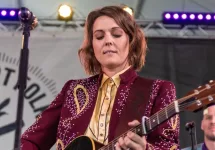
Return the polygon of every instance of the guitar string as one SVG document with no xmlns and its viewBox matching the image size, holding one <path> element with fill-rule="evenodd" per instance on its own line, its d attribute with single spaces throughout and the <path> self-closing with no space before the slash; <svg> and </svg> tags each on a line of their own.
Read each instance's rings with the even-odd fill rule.
<svg viewBox="0 0 215 150">
<path fill-rule="evenodd" d="M 208 99 L 209 99 L 206 95 L 205 97 L 195 100 L 196 103 L 197 100 L 202 101 Z M 186 105 L 188 104 L 186 103 L 181 105 L 179 105 L 185 108 L 188 107 Z M 209 96 L 215 97 L 215 94 L 213 94 Z M 190 104 L 195 103 L 193 102 L 189 102 Z M 213 100 L 215 100 L 214 97 Z M 201 107 L 200 106 L 200 108 L 201 108 Z"/>
<path fill-rule="evenodd" d="M 109 150 L 110 146 L 112 149 L 113 145 L 113 143 L 114 145 L 117 141 L 119 137 L 117 138 L 113 140 L 113 141 L 109 143 L 110 144 L 106 146 L 103 148 L 108 148 Z M 129 130 L 130 131 L 135 131 L 135 133 L 137 129 L 142 127 L 141 123 L 140 125 L 136 126 L 136 127 Z M 120 137 L 125 136 L 125 133 L 126 135 L 128 131 L 124 133 L 120 136 Z M 185 103 L 183 107 L 183 105 L 181 105 L 182 109 L 184 107 L 186 106 Z M 194 102 L 188 102 L 192 104 Z M 170 111 L 171 111 L 175 109 L 170 109 Z M 207 97 L 203 98 L 206 99 L 207 99 Z M 175 111 L 174 113 L 176 113 Z M 165 119 L 167 119 L 166 117 Z M 214 93 L 214 95 L 215 95 L 215 94 Z M 173 115 L 174 115 L 174 114 L 173 113 Z M 163 117 L 163 116 L 162 115 L 162 117 Z M 154 128 L 154 127 L 153 126 L 153 128 Z"/>
<path fill-rule="evenodd" d="M 134 128 L 131 128 L 131 129 L 124 133 L 120 136 L 116 138 L 107 145 L 101 148 L 105 150 L 106 148 L 110 149 L 108 148 L 113 148 L 114 147 L 113 144 L 115 144 L 119 138 L 124 136 L 130 131 L 135 131 L 135 133 L 137 129 L 140 128 L 141 130 L 142 124 L 140 124 Z M 186 107 L 188 103 L 192 104 L 194 102 L 190 102 L 180 105 L 181 108 L 185 108 L 185 105 Z M 172 107 L 173 108 L 168 109 L 171 110 L 169 112 L 173 111 L 174 110 L 176 109 L 173 107 L 171 105 L 171 104 L 166 107 L 170 107 L 168 106 Z M 207 97 L 203 97 L 205 98 L 202 98 L 202 100 L 205 99 L 207 99 Z M 163 116 L 165 115 L 161 115 L 161 118 L 165 117 Z M 215 94 L 213 94 L 214 95 L 215 97 Z M 168 118 L 163 118 L 166 119 Z M 173 112 L 175 113 L 177 112 Z M 146 121 L 148 121 L 147 119 Z"/>
<path fill-rule="evenodd" d="M 183 109 L 187 107 L 189 103 L 190 104 L 194 104 L 196 100 L 182 104 L 179 105 L 179 108 Z M 208 99 L 208 96 L 206 96 L 197 100 L 202 101 Z M 159 115 L 159 118 L 166 119 L 168 118 L 162 118 L 165 117 L 162 113 Z M 215 96 L 215 94 L 211 94 L 213 95 L 209 95 L 213 97 Z M 172 111 L 171 108 L 170 111 Z M 167 107 L 169 107 L 168 105 Z M 200 106 L 200 108 L 201 108 L 201 107 Z M 161 116 L 160 117 L 160 115 L 161 115 Z M 150 116 L 150 118 L 151 118 L 151 117 Z"/>
<path fill-rule="evenodd" d="M 111 148 L 115 146 L 112 145 L 116 145 L 115 144 L 118 140 L 120 137 L 124 137 L 129 131 L 135 131 L 135 133 L 137 129 L 140 128 L 141 130 L 142 124 L 139 124 L 139 125 L 133 128 L 132 128 L 119 136 L 113 140 L 107 145 L 102 147 L 102 149 L 104 149 L 108 148 L 108 150 L 111 146 Z M 176 108 L 171 108 L 170 111 L 172 111 Z"/>
<path fill-rule="evenodd" d="M 107 145 L 102 147 L 102 150 L 104 147 L 104 149 L 108 148 L 109 150 L 110 146 L 112 149 L 114 143 L 115 144 L 118 140 L 119 138 L 124 136 L 130 131 L 135 131 L 137 127 L 138 128 L 141 127 L 141 124 L 139 125 L 134 128 L 132 128 L 126 132 L 122 134 L 113 140 Z M 150 120 L 150 123 L 152 119 L 153 120 L 154 117 L 155 119 L 155 115 L 157 116 L 156 117 L 158 116 L 156 114 L 158 113 L 161 113 L 161 116 L 163 118 L 165 112 L 161 112 L 163 113 L 160 112 L 163 110 L 161 110 L 159 111 L 153 115 L 150 117 L 149 118 L 151 119 L 148 120 L 146 120 L 146 122 Z M 175 110 L 175 107 L 173 107 L 173 102 L 171 103 L 165 108 L 170 107 L 168 112 L 171 112 Z"/>
<path fill-rule="evenodd" d="M 181 103 L 185 101 L 190 98 L 191 98 L 196 95 L 195 92 L 194 93 L 180 99 L 178 99 L 178 102 Z M 153 119 L 157 118 L 157 113 L 160 113 L 158 114 L 163 115 L 163 113 L 167 113 L 165 112 L 164 111 L 166 109 L 163 109 L 159 111 L 158 112 L 154 114 L 149 118 L 153 118 Z M 204 91 L 209 89 L 206 87 L 205 87 L 198 92 L 200 93 Z M 215 83 L 210 85 L 211 87 L 215 86 Z M 171 103 L 166 107 L 169 107 L 169 105 L 173 105 Z M 162 113 L 160 111 L 163 111 Z M 173 101 L 172 103 L 174 103 Z M 186 106 L 186 103 L 185 104 Z"/>
<path fill-rule="evenodd" d="M 166 111 L 169 112 L 173 111 L 171 110 L 173 109 L 171 108 L 172 106 L 174 111 L 174 108 L 173 103 L 175 102 L 173 102 L 171 103 L 163 109 L 154 114 L 150 117 L 150 121 L 151 120 L 157 119 L 157 117 L 160 119 L 167 119 L 165 115 L 166 115 Z M 183 99 L 179 99 L 178 102 L 180 103 L 188 99 L 193 97 L 193 94 L 190 95 L 192 96 L 185 96 L 187 97 Z M 206 88 L 204 88 L 200 90 L 199 93 L 203 92 L 204 91 L 209 89 Z M 212 84 L 211 86 L 212 88 L 215 84 Z M 185 105 L 189 104 L 187 103 L 183 104 Z M 181 105 L 181 108 L 183 108 L 183 105 Z M 193 103 L 193 101 L 190 102 Z M 170 109 L 167 108 L 170 107 Z M 194 94 L 196 95 L 195 92 Z M 169 110 L 166 110 L 167 109 Z"/>
<path fill-rule="evenodd" d="M 196 100 L 193 100 L 193 101 L 182 104 L 179 104 L 179 108 L 182 109 L 186 108 L 188 105 L 188 104 L 192 104 L 195 103 Z M 163 112 L 159 114 L 159 118 L 162 119 L 167 119 L 166 116 L 164 116 Z M 205 97 L 198 99 L 198 100 L 202 101 L 208 99 L 208 98 L 206 95 Z M 153 119 L 157 118 L 157 113 L 153 118 L 152 116 Z M 215 94 L 210 95 L 213 97 L 214 95 L 215 97 Z M 170 112 L 173 110 L 169 109 L 168 112 L 170 111 Z M 171 105 L 173 104 L 171 104 L 166 107 L 167 108 Z M 161 110 L 163 111 L 166 109 Z M 150 118 L 151 120 L 151 117 Z"/>
<path fill-rule="evenodd" d="M 170 112 L 175 111 L 175 107 L 171 104 L 175 103 L 173 102 L 171 103 L 163 109 L 154 114 L 150 117 L 149 116 L 150 120 L 150 121 L 156 118 L 157 118 L 157 114 L 159 114 L 159 118 L 162 119 L 169 119 L 167 118 L 163 118 L 166 117 L 166 112 L 164 112 L 165 108 L 166 108 L 170 107 L 168 111 L 169 112 Z M 113 145 L 114 144 L 118 141 L 118 139 L 123 136 L 124 136 L 130 131 L 135 131 L 136 133 L 136 129 L 140 128 L 142 126 L 141 124 L 139 125 L 134 128 L 132 128 L 126 132 L 119 136 L 113 140 L 107 145 L 102 147 L 102 149 L 106 149 L 107 147 L 109 150 L 110 146 L 112 149 Z M 195 93 L 191 94 L 189 97 L 189 95 L 184 98 L 178 99 L 178 101 L 182 102 L 190 98 L 191 98 L 197 94 Z M 181 105 L 179 105 L 179 107 L 184 108 L 185 108 L 185 105 L 186 107 L 188 103 L 192 104 L 194 102 L 192 101 Z M 208 89 L 206 88 L 204 88 L 200 90 L 199 93 L 203 92 L 204 91 Z M 215 83 L 209 86 L 213 87 L 215 84 Z M 209 98 L 207 97 L 205 97 L 201 100 Z M 172 115 L 174 115 L 174 113 L 176 114 L 176 112 L 174 112 L 173 113 Z M 215 96 L 215 94 L 212 95 Z M 148 121 L 147 119 L 146 121 Z"/>
<path fill-rule="evenodd" d="M 160 110 L 151 116 L 150 118 L 154 118 L 153 119 L 157 118 L 157 113 L 163 114 L 167 112 L 160 112 L 165 110 L 166 109 L 162 109 Z M 188 99 L 193 97 L 194 94 L 190 95 L 192 96 L 187 96 L 183 98 L 176 100 L 180 103 Z M 166 108 L 171 106 L 174 105 L 174 102 L 170 103 L 167 107 L 166 105 Z M 173 108 L 175 108 L 174 106 Z M 171 107 L 170 109 L 172 109 Z"/>
<path fill-rule="evenodd" d="M 116 142 L 117 142 L 120 137 L 124 137 L 129 131 L 136 131 L 136 128 L 140 128 L 141 126 L 141 124 L 140 124 L 135 127 L 130 129 L 116 138 L 109 143 L 108 145 L 104 146 L 100 149 L 98 150 L 103 150 L 104 149 L 105 150 L 107 147 L 109 150 L 110 146 L 112 148 L 116 146 L 114 146 Z"/>
</svg>

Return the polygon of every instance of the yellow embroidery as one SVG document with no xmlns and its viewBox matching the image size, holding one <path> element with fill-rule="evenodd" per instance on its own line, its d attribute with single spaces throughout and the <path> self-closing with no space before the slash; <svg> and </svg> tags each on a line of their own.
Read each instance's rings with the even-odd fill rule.
<svg viewBox="0 0 215 150">
<path fill-rule="evenodd" d="M 178 122 L 178 118 L 179 116 L 177 114 L 176 116 L 171 118 L 170 121 L 171 119 L 171 126 L 173 130 L 176 130 Z"/>
<path fill-rule="evenodd" d="M 41 115 L 39 115 L 36 117 L 36 121 L 39 121 L 37 120 L 41 119 Z"/>
<path fill-rule="evenodd" d="M 74 98 L 77 109 L 77 113 L 78 115 L 81 111 L 82 113 L 82 111 L 86 106 L 89 102 L 89 96 L 86 89 L 85 90 L 84 86 L 80 85 L 78 85 L 74 88 L 74 92 L 73 95 L 74 93 Z M 78 101 L 77 94 L 76 93 L 78 89 L 82 89 L 84 91 L 86 98 L 86 100 L 82 108 L 81 109 Z"/>
<path fill-rule="evenodd" d="M 60 145 L 62 150 L 64 150 L 65 147 L 62 141 L 63 140 L 58 139 L 56 143 L 56 150 L 58 150 L 58 145 Z"/>
<path fill-rule="evenodd" d="M 152 144 L 148 143 L 147 142 L 148 148 L 148 150 L 154 150 L 154 148 Z M 177 150 L 177 145 L 173 145 L 170 149 L 171 150 Z"/>
<path fill-rule="evenodd" d="M 164 129 L 163 134 L 164 135 L 167 137 L 168 135 L 166 134 L 170 131 L 175 131 L 177 127 L 179 119 L 179 115 L 175 115 L 177 116 L 171 118 L 170 121 L 170 123 L 171 129 Z"/>
<path fill-rule="evenodd" d="M 178 146 L 174 145 L 169 149 L 172 150 L 177 150 L 177 147 Z"/>
</svg>

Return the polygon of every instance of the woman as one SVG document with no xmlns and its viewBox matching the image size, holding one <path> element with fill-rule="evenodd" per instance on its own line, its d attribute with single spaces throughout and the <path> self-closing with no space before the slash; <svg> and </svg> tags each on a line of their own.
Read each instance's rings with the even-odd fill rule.
<svg viewBox="0 0 215 150">
<path fill-rule="evenodd" d="M 150 80 L 138 76 L 136 72 L 140 70 L 144 65 L 146 52 L 146 45 L 145 38 L 141 30 L 130 15 L 119 7 L 115 6 L 107 6 L 91 12 L 88 16 L 85 27 L 85 38 L 82 47 L 79 51 L 79 56 L 85 70 L 91 77 L 84 79 L 67 81 L 62 90 L 56 98 L 46 110 L 41 114 L 37 120 L 22 136 L 22 142 L 21 146 L 22 150 L 48 150 L 56 141 L 57 149 L 63 149 L 68 146 L 70 142 L 80 135 L 85 135 L 105 145 L 129 129 L 138 125 L 143 116 L 150 116 L 163 108 L 172 102 L 175 98 L 175 88 L 172 82 L 160 80 Z M 115 150 L 128 149 L 136 150 L 155 149 L 178 149 L 179 119 L 176 115 L 163 123 L 145 137 L 130 131 L 126 135 L 121 137 L 114 141 Z"/>
</svg>

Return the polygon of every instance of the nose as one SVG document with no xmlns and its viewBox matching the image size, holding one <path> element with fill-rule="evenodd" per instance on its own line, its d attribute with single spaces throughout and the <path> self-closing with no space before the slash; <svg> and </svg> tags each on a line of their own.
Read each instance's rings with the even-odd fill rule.
<svg viewBox="0 0 215 150">
<path fill-rule="evenodd" d="M 105 46 L 112 46 L 113 44 L 113 40 L 111 36 L 112 35 L 106 34 L 105 39 Z"/>
<path fill-rule="evenodd" d="M 105 46 L 112 46 L 113 45 L 112 42 L 105 42 Z"/>
</svg>

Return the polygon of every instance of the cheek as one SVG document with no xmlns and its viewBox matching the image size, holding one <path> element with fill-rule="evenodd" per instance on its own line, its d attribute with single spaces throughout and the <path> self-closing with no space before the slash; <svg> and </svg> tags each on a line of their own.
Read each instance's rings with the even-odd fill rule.
<svg viewBox="0 0 215 150">
<path fill-rule="evenodd" d="M 129 51 L 129 45 L 126 43 L 125 43 L 121 45 L 121 49 L 124 55 L 128 55 Z"/>
<path fill-rule="evenodd" d="M 201 128 L 203 130 L 205 130 L 205 127 L 202 123 Z"/>
<path fill-rule="evenodd" d="M 201 129 L 204 130 L 206 129 L 205 125 L 206 125 L 204 121 L 202 121 L 201 124 Z"/>
<path fill-rule="evenodd" d="M 93 41 L 92 44 L 93 49 L 95 56 L 98 54 L 98 47 L 96 43 L 96 42 Z"/>
<path fill-rule="evenodd" d="M 209 126 L 209 123 L 206 123 L 202 125 L 202 129 L 205 130 L 207 130 Z"/>
<path fill-rule="evenodd" d="M 120 47 L 123 48 L 124 51 L 128 52 L 129 50 L 129 42 L 127 38 L 124 39 L 124 40 L 119 43 L 121 43 Z"/>
<path fill-rule="evenodd" d="M 92 45 L 93 43 L 93 48 L 96 54 L 97 51 L 97 53 L 101 51 L 102 45 L 102 43 L 98 41 L 93 41 Z"/>
</svg>

